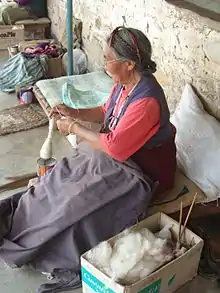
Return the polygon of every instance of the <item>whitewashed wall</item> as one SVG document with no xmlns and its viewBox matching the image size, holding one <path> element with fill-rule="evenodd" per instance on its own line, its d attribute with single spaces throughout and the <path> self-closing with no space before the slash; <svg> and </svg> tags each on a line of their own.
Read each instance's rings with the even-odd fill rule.
<svg viewBox="0 0 220 293">
<path fill-rule="evenodd" d="M 197 89 L 202 96 L 205 103 L 210 111 L 220 118 L 220 24 L 210 20 L 203 18 L 192 12 L 174 7 L 163 0 L 140 0 L 136 1 L 124 0 L 73 0 L 73 14 L 83 21 L 83 38 L 84 46 L 89 58 L 91 68 L 98 68 L 102 63 L 102 50 L 106 37 L 112 29 L 119 25 L 123 24 L 125 19 L 126 25 L 140 29 L 148 36 L 152 43 L 154 51 L 154 59 L 157 63 L 159 68 L 159 75 L 162 80 L 168 99 L 169 105 L 173 112 L 180 98 L 185 81 L 190 81 Z M 66 25 L 66 13 L 65 6 L 66 0 L 48 0 L 49 15 L 52 21 L 52 32 L 60 39 Z"/>
</svg>

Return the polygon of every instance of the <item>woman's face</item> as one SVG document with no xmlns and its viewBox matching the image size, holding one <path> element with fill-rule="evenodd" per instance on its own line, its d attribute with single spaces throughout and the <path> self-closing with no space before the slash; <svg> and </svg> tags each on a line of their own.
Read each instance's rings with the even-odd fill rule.
<svg viewBox="0 0 220 293">
<path fill-rule="evenodd" d="M 120 58 L 119 59 L 113 49 L 108 46 L 106 46 L 104 53 L 105 71 L 111 76 L 113 81 L 116 83 L 125 84 L 129 82 L 133 73 L 135 65 L 132 61 L 127 60 Z"/>
</svg>

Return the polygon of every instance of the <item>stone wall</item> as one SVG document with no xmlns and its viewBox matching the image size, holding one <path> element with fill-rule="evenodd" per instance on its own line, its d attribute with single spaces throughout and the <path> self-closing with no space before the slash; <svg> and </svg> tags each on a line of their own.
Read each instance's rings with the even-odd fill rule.
<svg viewBox="0 0 220 293">
<path fill-rule="evenodd" d="M 163 0 L 140 0 L 136 1 L 122 0 L 73 0 L 74 11 L 74 15 L 83 21 L 83 38 L 84 46 L 89 58 L 91 69 L 98 69 L 102 64 L 102 48 L 105 42 L 106 37 L 114 27 L 124 24 L 140 29 L 148 36 L 152 43 L 154 52 L 154 59 L 157 63 L 159 69 L 158 76 L 165 89 L 171 111 L 174 110 L 180 98 L 185 81 L 191 82 L 201 95 L 206 106 L 210 112 L 220 119 L 220 21 L 219 23 L 203 18 L 192 12 L 178 8 L 167 3 Z M 61 40 L 66 23 L 65 4 L 67 0 L 48 0 L 49 15 L 52 21 L 52 32 Z"/>
</svg>

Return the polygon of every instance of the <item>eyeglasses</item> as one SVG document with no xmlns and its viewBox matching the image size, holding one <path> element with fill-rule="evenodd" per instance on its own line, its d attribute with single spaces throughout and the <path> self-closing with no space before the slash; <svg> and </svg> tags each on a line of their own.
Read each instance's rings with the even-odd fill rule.
<svg viewBox="0 0 220 293">
<path fill-rule="evenodd" d="M 124 62 L 128 60 L 121 58 L 116 58 L 118 59 L 114 59 L 110 60 L 104 59 L 104 64 L 106 65 L 119 61 L 120 62 Z"/>
</svg>

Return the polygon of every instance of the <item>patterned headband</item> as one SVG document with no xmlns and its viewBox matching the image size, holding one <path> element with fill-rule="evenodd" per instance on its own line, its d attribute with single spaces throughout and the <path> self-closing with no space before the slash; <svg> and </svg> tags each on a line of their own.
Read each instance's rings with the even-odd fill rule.
<svg viewBox="0 0 220 293">
<path fill-rule="evenodd" d="M 111 46 L 113 41 L 113 39 L 118 31 L 122 30 L 126 30 L 129 34 L 131 40 L 135 48 L 137 56 L 139 60 L 140 63 L 141 60 L 140 53 L 137 40 L 134 35 L 129 29 L 122 26 L 117 27 L 112 33 L 109 41 L 109 46 Z"/>
</svg>

